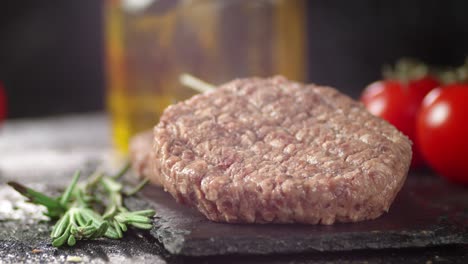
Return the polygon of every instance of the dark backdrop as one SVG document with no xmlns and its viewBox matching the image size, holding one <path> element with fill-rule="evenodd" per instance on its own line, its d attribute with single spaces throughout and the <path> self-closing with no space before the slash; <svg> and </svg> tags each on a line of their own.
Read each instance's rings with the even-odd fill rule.
<svg viewBox="0 0 468 264">
<path fill-rule="evenodd" d="M 103 47 L 101 14 L 102 14 L 101 2 L 97 0 L 55 0 L 41 1 L 1 1 L 9 4 L 0 4 L 0 80 L 4 81 L 7 93 L 9 117 L 39 116 L 60 113 L 91 111 L 103 109 L 104 101 L 103 96 L 104 92 L 103 63 L 102 51 Z"/>
<path fill-rule="evenodd" d="M 410 56 L 422 59 L 431 64 L 450 65 L 461 64 L 468 53 L 468 0 L 443 1 L 429 0 L 397 1 L 376 1 L 372 0 L 350 1 L 308 1 L 307 13 L 309 80 L 317 83 L 335 86 L 356 98 L 365 85 L 380 77 L 381 64 L 394 62 L 399 57 Z M 69 1 L 59 0 L 47 1 L 3 1 L 0 8 L 0 78 L 6 85 L 9 104 L 9 117 L 43 116 L 52 114 L 100 110 L 104 108 L 104 86 L 102 48 L 102 1 L 92 0 Z"/>
</svg>

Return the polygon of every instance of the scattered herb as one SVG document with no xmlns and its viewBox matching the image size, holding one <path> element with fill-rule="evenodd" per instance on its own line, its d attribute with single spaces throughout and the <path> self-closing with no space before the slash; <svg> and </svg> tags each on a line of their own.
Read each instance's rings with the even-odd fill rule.
<svg viewBox="0 0 468 264">
<path fill-rule="evenodd" d="M 80 176 L 79 170 L 75 173 L 70 184 L 59 197 L 52 197 L 34 190 L 16 182 L 7 182 L 10 186 L 27 198 L 29 202 L 45 206 L 48 212 L 43 213 L 52 220 L 57 220 L 51 232 L 52 244 L 55 247 L 60 247 L 66 244 L 70 246 L 74 246 L 78 240 L 93 239 L 103 237 L 114 239 L 120 239 L 129 226 L 140 229 L 151 229 L 152 225 L 151 218 L 155 214 L 154 210 L 129 211 L 123 204 L 123 197 L 132 195 L 139 191 L 147 182 L 146 180 L 137 185 L 135 189 L 128 193 L 123 193 L 123 186 L 119 179 L 126 173 L 130 166 L 128 164 L 114 176 L 106 175 L 98 170 L 84 182 L 78 183 Z M 101 208 L 105 208 L 104 212 Z"/>
</svg>

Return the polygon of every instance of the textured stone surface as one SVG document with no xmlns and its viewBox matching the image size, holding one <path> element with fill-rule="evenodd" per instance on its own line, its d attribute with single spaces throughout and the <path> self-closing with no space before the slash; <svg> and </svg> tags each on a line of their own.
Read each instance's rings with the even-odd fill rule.
<svg viewBox="0 0 468 264">
<path fill-rule="evenodd" d="M 427 263 L 431 261 L 435 263 L 468 263 L 468 246 L 446 246 L 442 247 L 376 250 L 367 250 L 340 252 L 313 252 L 305 254 L 257 255 L 236 255 L 201 257 L 185 257 L 171 256 L 150 236 L 144 233 L 129 233 L 124 239 L 116 241 L 106 240 L 91 241 L 85 244 L 79 244 L 73 248 L 56 249 L 49 244 L 48 231 L 50 226 L 46 224 L 32 225 L 23 225 L 16 222 L 0 222 L 0 252 L 1 258 L 0 263 L 64 263 L 70 257 L 78 257 L 85 263 L 176 263 L 180 264 L 187 263 L 367 263 Z M 31 231 L 32 227 L 34 230 L 43 229 L 37 233 Z"/>
<path fill-rule="evenodd" d="M 53 247 L 50 243 L 49 233 L 51 226 L 47 223 L 41 223 L 27 224 L 19 222 L 7 221 L 9 222 L 0 222 L 0 247 L 1 263 L 18 263 L 23 262 L 36 263 L 40 262 L 45 263 L 62 263 L 71 258 L 78 257 L 82 262 L 91 263 L 104 263 L 108 262 L 117 263 L 166 263 L 164 257 L 165 251 L 155 242 L 153 237 L 149 236 L 143 232 L 127 232 L 125 237 L 121 240 L 98 240 L 85 242 L 79 241 L 76 246 L 72 248 L 66 247 L 58 249 Z"/>
<path fill-rule="evenodd" d="M 174 254 L 197 256 L 232 254 L 253 254 L 294 253 L 320 251 L 345 251 L 359 249 L 377 249 L 423 247 L 462 243 L 468 243 L 468 194 L 463 187 L 451 185 L 434 176 L 412 175 L 396 200 L 389 213 L 375 220 L 349 224 L 336 224 L 331 226 L 311 225 L 249 225 L 216 223 L 209 221 L 195 209 L 186 207 L 176 203 L 171 196 L 158 187 L 148 187 L 143 192 L 144 197 L 150 201 L 158 213 L 155 222 L 155 228 L 150 232 L 162 242 L 167 250 Z"/>
<path fill-rule="evenodd" d="M 239 263 L 389 263 L 425 263 L 429 261 L 433 263 L 468 263 L 468 247 L 458 245 L 401 249 L 344 251 L 336 252 L 321 252 L 314 250 L 308 253 L 290 254 L 247 255 L 243 254 L 210 256 L 206 257 L 178 256 L 171 255 L 164 247 L 172 244 L 173 249 L 180 248 L 179 255 L 183 252 L 187 255 L 219 254 L 223 252 L 232 252 L 239 249 L 238 245 L 253 247 L 252 251 L 262 248 L 266 251 L 271 249 L 259 244 L 272 236 L 267 234 L 263 237 L 250 235 L 270 227 L 236 225 L 224 227 L 220 224 L 208 222 L 198 214 L 189 216 L 192 210 L 175 203 L 172 199 L 162 200 L 152 204 L 158 209 L 155 227 L 150 234 L 146 232 L 129 232 L 123 240 L 99 240 L 80 243 L 75 247 L 56 249 L 51 246 L 49 236 L 50 224 L 15 220 L 0 219 L 0 263 L 64 263 L 70 257 L 76 256 L 86 263 Z M 105 116 L 99 115 L 67 116 L 54 118 L 8 122 L 0 128 L 0 202 L 2 210 L 8 202 L 4 194 L 5 182 L 14 179 L 42 190 L 51 191 L 64 186 L 69 182 L 73 171 L 79 167 L 86 174 L 91 171 L 99 164 L 107 164 L 110 170 L 121 164 L 110 148 L 108 122 Z M 412 211 L 408 212 L 403 210 L 401 218 L 395 218 L 393 222 L 387 220 L 387 225 L 380 228 L 388 230 L 401 230 L 405 223 L 422 231 L 430 231 L 424 237 L 433 236 L 435 243 L 447 243 L 449 239 L 466 239 L 467 214 L 468 210 L 466 189 L 446 184 L 438 179 L 421 177 L 413 180 L 411 175 L 402 197 L 407 200 L 399 201 L 390 211 L 398 211 L 396 205 L 409 201 L 414 205 Z M 338 232 L 333 225 L 322 229 L 320 233 L 312 227 L 308 227 L 313 234 L 321 234 L 322 238 Z M 135 208 L 148 206 L 147 198 L 127 200 L 128 206 Z M 434 220 L 433 225 L 422 220 L 440 211 L 439 223 Z M 408 240 L 401 236 L 405 232 L 400 232 L 399 240 L 393 241 L 394 245 L 408 245 Z M 328 247 L 345 243 L 337 240 L 321 245 Z M 363 232 L 364 225 L 353 226 L 352 232 Z M 153 196 L 169 197 L 160 191 L 154 193 Z M 162 239 L 167 242 L 163 246 L 154 236 Z M 274 229 L 283 230 L 288 227 L 275 226 Z M 457 226 L 466 228 L 458 233 Z M 367 222 L 375 227 L 379 222 Z M 149 188 L 144 191 L 150 194 L 153 189 Z M 458 220 L 459 224 L 445 224 Z M 347 225 L 343 225 L 340 229 L 342 233 Z M 380 240 L 376 240 L 375 246 L 381 244 Z M 425 240 L 415 246 L 423 246 Z M 304 232 L 304 227 L 296 227 Z M 409 229 L 407 237 L 412 237 Z M 414 219 L 408 222 L 403 219 Z"/>
<path fill-rule="evenodd" d="M 70 182 L 72 173 L 77 169 L 82 170 L 82 175 L 87 175 L 99 166 L 103 165 L 108 170 L 114 170 L 122 164 L 121 160 L 114 154 L 110 146 L 108 123 L 107 119 L 103 114 L 96 115 L 88 115 L 66 116 L 53 118 L 8 122 L 0 128 L 0 259 L 0 263 L 18 263 L 22 262 L 31 263 L 64 263 L 70 257 L 79 257 L 83 262 L 98 263 L 166 263 L 165 257 L 167 253 L 161 245 L 151 236 L 146 232 L 128 232 L 123 240 L 98 240 L 85 242 L 79 241 L 75 247 L 71 248 L 66 247 L 59 249 L 52 247 L 49 236 L 51 225 L 46 222 L 38 222 L 39 218 L 33 212 L 33 207 L 27 207 L 19 200 L 17 195 L 12 195 L 10 189 L 5 183 L 10 180 L 18 181 L 42 191 L 53 193 Z M 18 219 L 22 216 L 27 216 L 27 219 Z"/>
</svg>

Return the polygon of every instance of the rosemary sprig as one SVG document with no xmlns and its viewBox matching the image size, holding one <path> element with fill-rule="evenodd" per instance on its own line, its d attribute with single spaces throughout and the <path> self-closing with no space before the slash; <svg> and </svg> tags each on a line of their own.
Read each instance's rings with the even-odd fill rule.
<svg viewBox="0 0 468 264">
<path fill-rule="evenodd" d="M 151 229 L 152 226 L 150 216 L 154 215 L 154 210 L 146 210 L 129 212 L 123 205 L 123 195 L 122 191 L 123 187 L 121 183 L 116 181 L 116 177 L 103 177 L 101 180 L 102 185 L 110 200 L 110 201 L 102 217 L 110 223 L 109 230 L 117 236 L 111 238 L 121 238 L 123 234 L 127 229 L 127 225 L 130 225 L 136 228 L 143 229 Z M 145 185 L 139 184 L 136 191 L 140 189 Z M 147 182 L 146 180 L 141 183 Z"/>
<path fill-rule="evenodd" d="M 128 230 L 127 226 L 129 225 L 135 228 L 144 229 L 151 229 L 152 225 L 151 217 L 155 215 L 155 211 L 151 209 L 131 212 L 123 205 L 123 186 L 118 180 L 126 173 L 130 166 L 128 164 L 114 176 L 108 176 L 98 170 L 85 181 L 79 184 L 80 170 L 75 173 L 70 184 L 65 190 L 63 194 L 56 198 L 51 197 L 15 182 L 7 182 L 10 186 L 27 198 L 29 202 L 45 206 L 47 210 L 45 214 L 52 220 L 57 220 L 51 232 L 52 245 L 55 247 L 60 247 L 66 244 L 70 246 L 74 246 L 78 240 L 93 239 L 103 237 L 114 239 L 119 239 L 123 237 L 123 233 Z M 146 180 L 137 185 L 138 190 L 142 188 L 147 181 Z M 101 212 L 98 205 L 105 206 L 105 211 Z"/>
</svg>

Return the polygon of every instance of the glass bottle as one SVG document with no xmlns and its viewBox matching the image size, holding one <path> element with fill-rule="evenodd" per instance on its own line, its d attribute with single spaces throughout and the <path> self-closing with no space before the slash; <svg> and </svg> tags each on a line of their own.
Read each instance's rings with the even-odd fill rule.
<svg viewBox="0 0 468 264">
<path fill-rule="evenodd" d="M 179 84 L 179 76 L 183 73 L 189 73 L 211 84 L 220 84 L 236 78 L 252 76 L 268 76 L 280 74 L 292 79 L 301 81 L 305 80 L 305 0 L 120 0 L 107 0 L 104 8 L 105 14 L 107 84 L 107 107 L 112 121 L 114 142 L 119 150 L 127 151 L 129 138 L 137 132 L 150 129 L 157 123 L 159 117 L 168 105 L 192 96 L 195 92 Z"/>
</svg>

